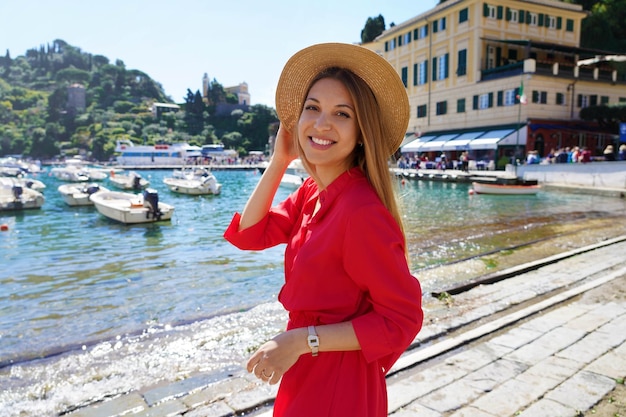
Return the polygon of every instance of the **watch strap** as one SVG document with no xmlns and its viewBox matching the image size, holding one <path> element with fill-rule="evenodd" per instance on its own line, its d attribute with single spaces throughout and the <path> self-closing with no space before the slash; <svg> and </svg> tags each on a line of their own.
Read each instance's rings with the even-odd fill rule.
<svg viewBox="0 0 626 417">
<path fill-rule="evenodd" d="M 308 330 L 307 343 L 309 347 L 311 350 L 312 356 L 318 356 L 319 348 L 319 338 L 315 330 L 315 326 L 308 326 Z"/>
</svg>

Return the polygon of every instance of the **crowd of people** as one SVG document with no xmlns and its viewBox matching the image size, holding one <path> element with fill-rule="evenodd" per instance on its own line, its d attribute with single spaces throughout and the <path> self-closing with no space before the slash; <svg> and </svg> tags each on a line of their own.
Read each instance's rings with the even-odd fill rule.
<svg viewBox="0 0 626 417">
<path fill-rule="evenodd" d="M 593 156 L 591 151 L 586 147 L 580 147 L 576 146 L 571 148 L 569 147 L 553 150 L 546 156 L 545 161 L 547 163 L 588 163 L 594 161 L 614 161 L 618 160 L 622 161 L 626 160 L 626 144 L 621 144 L 616 156 L 613 145 L 607 145 L 601 156 Z M 542 161 L 537 152 L 538 151 L 530 151 L 527 156 L 527 164 L 541 163 Z"/>
</svg>

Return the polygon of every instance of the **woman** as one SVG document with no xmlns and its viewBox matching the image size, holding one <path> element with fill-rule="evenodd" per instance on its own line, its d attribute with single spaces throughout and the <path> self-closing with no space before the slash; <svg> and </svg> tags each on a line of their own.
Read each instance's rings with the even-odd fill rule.
<svg viewBox="0 0 626 417">
<path fill-rule="evenodd" d="M 418 282 L 410 273 L 407 262 L 406 245 L 387 160 L 398 148 L 405 134 L 409 115 L 408 101 L 404 87 L 393 67 L 375 53 L 359 46 L 343 44 L 319 44 L 300 51 L 287 62 L 278 84 L 276 95 L 277 112 L 281 121 L 272 158 L 241 214 L 236 213 L 224 237 L 239 248 L 257 250 L 285 243 L 285 281 L 278 299 L 290 313 L 287 330 L 261 346 L 248 360 L 247 369 L 262 380 L 274 384 L 281 380 L 274 407 L 274 417 L 339 416 L 387 416 L 386 373 L 414 339 L 422 325 L 421 290 Z M 310 176 L 301 187 L 276 207 L 271 206 L 282 176 L 290 162 L 299 156 Z"/>
</svg>

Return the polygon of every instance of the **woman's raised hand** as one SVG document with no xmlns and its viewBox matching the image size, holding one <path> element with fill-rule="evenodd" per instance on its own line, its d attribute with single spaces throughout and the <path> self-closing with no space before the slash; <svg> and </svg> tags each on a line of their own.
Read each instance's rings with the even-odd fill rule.
<svg viewBox="0 0 626 417">
<path fill-rule="evenodd" d="M 274 151 L 272 158 L 274 159 L 278 159 L 287 163 L 291 162 L 298 157 L 297 150 L 293 140 L 293 135 L 281 124 L 277 133 L 275 142 Z"/>
</svg>

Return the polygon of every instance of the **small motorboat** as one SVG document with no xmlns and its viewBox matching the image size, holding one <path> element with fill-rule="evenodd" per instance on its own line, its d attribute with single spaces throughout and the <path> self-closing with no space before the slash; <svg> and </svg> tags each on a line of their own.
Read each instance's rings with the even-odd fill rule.
<svg viewBox="0 0 626 417">
<path fill-rule="evenodd" d="M 222 185 L 218 183 L 216 177 L 208 170 L 199 175 L 191 175 L 184 177 L 173 176 L 163 179 L 164 184 L 173 192 L 191 195 L 202 195 L 211 194 L 216 195 L 220 194 Z"/>
<path fill-rule="evenodd" d="M 93 205 L 93 203 L 89 197 L 96 192 L 110 191 L 106 188 L 94 183 L 87 184 L 79 183 L 69 183 L 67 184 L 63 184 L 58 187 L 58 190 L 62 196 L 66 204 L 70 206 L 82 206 Z"/>
<path fill-rule="evenodd" d="M 115 187 L 119 189 L 126 190 L 130 190 L 139 191 L 144 189 L 148 187 L 150 183 L 137 172 L 132 171 L 127 174 L 110 172 L 112 173 L 109 177 L 109 182 Z"/>
<path fill-rule="evenodd" d="M 148 188 L 140 194 L 116 191 L 104 191 L 91 194 L 89 197 L 100 214 L 110 219 L 126 224 L 150 223 L 170 220 L 174 211 L 174 206 L 159 201 L 158 191 Z"/>
<path fill-rule="evenodd" d="M 478 194 L 487 194 L 510 195 L 533 195 L 538 193 L 541 188 L 541 186 L 537 184 L 511 184 L 489 183 L 473 182 L 472 184 L 474 192 Z"/>
<path fill-rule="evenodd" d="M 33 209 L 37 209 L 41 208 L 45 201 L 43 194 L 33 189 L 26 187 L 21 184 L 16 182 L 11 178 L 0 178 L 0 211 L 7 211 Z"/>
</svg>

